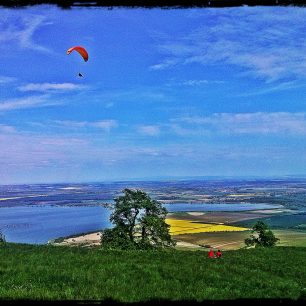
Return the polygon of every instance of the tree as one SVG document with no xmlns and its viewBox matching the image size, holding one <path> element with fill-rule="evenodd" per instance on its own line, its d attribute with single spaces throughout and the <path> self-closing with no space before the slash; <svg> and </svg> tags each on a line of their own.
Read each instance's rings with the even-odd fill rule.
<svg viewBox="0 0 306 306">
<path fill-rule="evenodd" d="M 276 238 L 273 233 L 269 228 L 267 224 L 262 221 L 257 221 L 253 227 L 252 229 L 252 233 L 250 237 L 245 239 L 245 243 L 247 246 L 251 246 L 255 245 L 255 247 L 261 246 L 262 247 L 272 247 L 276 245 L 277 241 L 279 241 L 279 238 Z M 256 232 L 256 235 L 252 234 Z"/>
<path fill-rule="evenodd" d="M 3 243 L 7 242 L 6 241 L 5 236 L 0 230 L 0 244 Z"/>
<path fill-rule="evenodd" d="M 136 249 L 144 249 L 162 247 L 170 247 L 175 245 L 175 243 L 172 239 L 169 232 L 170 226 L 164 222 L 168 211 L 157 201 L 152 199 L 144 192 L 140 190 L 132 190 L 127 188 L 123 190 L 123 195 L 115 199 L 115 203 L 110 216 L 110 221 L 114 224 L 113 228 L 104 230 L 101 240 L 103 248 Z"/>
</svg>

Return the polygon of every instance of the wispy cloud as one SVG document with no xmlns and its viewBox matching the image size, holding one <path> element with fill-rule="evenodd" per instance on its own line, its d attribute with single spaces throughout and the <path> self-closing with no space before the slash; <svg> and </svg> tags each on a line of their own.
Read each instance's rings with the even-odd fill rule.
<svg viewBox="0 0 306 306">
<path fill-rule="evenodd" d="M 124 174 L 129 178 L 152 175 L 201 175 L 201 173 L 208 173 L 212 175 L 236 174 L 257 173 L 272 171 L 278 171 L 280 161 L 285 165 L 291 162 L 300 168 L 305 162 L 305 147 L 301 142 L 294 147 L 295 155 L 292 155 L 292 147 L 285 143 L 278 145 L 263 143 L 254 147 L 238 144 L 197 142 L 193 146 L 188 143 L 166 143 L 157 145 L 138 143 L 138 144 L 114 142 L 95 134 L 90 137 L 83 135 L 73 135 L 66 133 L 62 135 L 54 134 L 44 134 L 40 131 L 31 133 L 14 131 L 14 127 L 2 125 L 0 129 L 0 142 L 5 144 L 0 151 L 0 159 L 4 162 L 0 163 L 0 178 L 4 183 L 24 182 L 29 183 L 29 170 L 31 174 L 31 179 L 38 182 L 74 180 L 87 181 L 92 178 L 99 180 L 120 177 Z M 295 156 L 299 156 L 298 161 Z"/>
<path fill-rule="evenodd" d="M 243 97 L 247 97 L 252 96 L 263 95 L 278 92 L 296 89 L 298 88 L 302 88 L 306 86 L 305 84 L 299 84 L 295 82 L 283 82 L 273 86 L 269 86 L 264 88 L 262 87 L 259 89 L 255 91 L 249 92 L 245 92 L 238 95 L 238 96 Z"/>
<path fill-rule="evenodd" d="M 142 134 L 143 135 L 154 136 L 158 136 L 160 133 L 160 127 L 156 125 L 141 125 L 143 126 L 138 126 L 137 129 L 138 133 Z"/>
<path fill-rule="evenodd" d="M 30 84 L 23 85 L 17 88 L 22 92 L 35 91 L 40 91 L 44 92 L 53 91 L 68 91 L 84 89 L 85 87 L 86 86 L 82 85 L 71 83 L 28 83 Z"/>
<path fill-rule="evenodd" d="M 196 86 L 210 84 L 220 84 L 224 83 L 224 81 L 220 81 L 204 80 L 187 80 L 183 82 L 182 81 L 182 85 L 191 86 Z"/>
<path fill-rule="evenodd" d="M 166 84 L 168 86 L 184 86 L 191 87 L 211 85 L 220 84 L 224 84 L 225 82 L 220 80 L 216 80 L 198 79 L 180 80 L 181 81 L 173 79 Z"/>
<path fill-rule="evenodd" d="M 119 103 L 135 102 L 141 104 L 143 103 L 160 102 L 170 101 L 171 97 L 167 91 L 163 88 L 157 86 L 153 87 L 144 86 L 142 87 L 138 87 L 132 88 L 128 90 L 120 90 L 104 91 L 93 96 L 92 101 L 104 101 L 105 108 L 110 108 Z"/>
<path fill-rule="evenodd" d="M 110 108 L 111 108 L 116 104 L 112 102 L 108 102 L 107 104 L 106 102 L 105 108 L 109 109 Z"/>
<path fill-rule="evenodd" d="M 173 59 L 167 59 L 162 62 L 158 64 L 152 65 L 148 68 L 151 70 L 163 70 L 169 67 L 171 67 L 177 64 L 178 62 L 179 64 L 179 60 Z"/>
<path fill-rule="evenodd" d="M 111 119 L 107 119 L 105 120 L 95 121 L 91 122 L 87 121 L 75 121 L 65 120 L 59 121 L 61 120 L 54 121 L 57 125 L 72 129 L 91 128 L 95 128 L 104 130 L 104 131 L 108 132 L 112 129 L 117 127 L 119 123 L 115 120 Z"/>
<path fill-rule="evenodd" d="M 20 48 L 25 49 L 31 49 L 44 52 L 50 52 L 50 50 L 44 46 L 40 45 L 34 41 L 33 37 L 35 33 L 40 27 L 51 24 L 52 23 L 48 22 L 46 17 L 44 16 L 33 14 L 26 14 L 28 15 L 9 17 L 4 15 L 0 21 L 0 42 L 2 45 L 11 42 L 16 43 Z"/>
<path fill-rule="evenodd" d="M 217 113 L 204 117 L 188 117 L 172 120 L 175 124 L 180 123 L 178 126 L 185 130 L 185 134 L 189 131 L 191 133 L 195 133 L 196 129 L 209 131 L 213 133 L 234 134 L 259 134 L 263 135 L 276 134 L 306 135 L 306 113 L 299 113 L 277 112 L 271 113 L 257 112 L 255 113 Z"/>
<path fill-rule="evenodd" d="M 12 133 L 8 131 L 0 134 L 0 142 L 5 144 L 0 151 L 0 159 L 6 163 L 1 163 L 0 167 L 1 171 L 5 173 L 9 171 L 16 171 L 16 169 L 22 169 L 22 172 L 34 168 L 47 167 L 51 165 L 63 166 L 71 164 L 69 160 L 71 157 L 77 158 L 77 152 L 88 149 L 88 140 L 64 136 L 44 135 L 25 133 Z"/>
<path fill-rule="evenodd" d="M 15 127 L 8 125 L 0 124 L 0 132 L 3 133 L 12 133 L 16 132 L 16 131 Z"/>
<path fill-rule="evenodd" d="M 122 144 L 98 143 L 96 136 L 90 138 L 82 136 L 73 136 L 68 134 L 62 135 L 44 135 L 41 133 L 31 133 L 21 132 L 12 134 L 9 130 L 0 134 L 0 143 L 6 143 L 0 151 L 0 159 L 6 162 L 0 163 L 0 177 L 5 179 L 5 174 L 9 175 L 13 172 L 19 171 L 23 174 L 30 170 L 45 169 L 58 169 L 58 180 L 65 176 L 65 172 L 69 169 L 75 174 L 77 168 L 86 169 L 90 165 L 101 169 L 105 166 L 116 165 L 128 161 L 136 163 L 148 157 L 150 160 L 167 156 L 173 156 L 170 150 L 157 148 L 140 146 L 126 145 L 122 151 Z"/>
<path fill-rule="evenodd" d="M 112 119 L 108 119 L 110 120 L 103 120 L 95 122 L 89 123 L 89 125 L 97 128 L 102 129 L 106 131 L 110 131 L 113 128 L 117 127 L 118 125 L 117 121 Z"/>
<path fill-rule="evenodd" d="M 0 85 L 3 84 L 5 84 L 10 83 L 15 81 L 16 79 L 15 77 L 1 76 L 0 74 Z"/>
<path fill-rule="evenodd" d="M 56 120 L 52 123 L 58 126 L 62 126 L 66 128 L 77 129 L 82 128 L 88 125 L 88 122 L 84 121 L 80 121 L 64 120 Z"/>
<path fill-rule="evenodd" d="M 155 88 L 150 88 L 144 87 L 146 88 L 135 88 L 130 90 L 124 91 L 120 91 L 116 93 L 112 92 L 109 94 L 114 98 L 118 98 L 128 100 L 147 101 L 147 100 L 152 101 L 159 101 L 166 100 L 167 98 L 166 94 L 161 90 L 159 88 L 153 89 Z"/>
<path fill-rule="evenodd" d="M 5 101 L 0 101 L 0 111 L 8 111 L 20 109 L 32 108 L 39 107 L 43 107 L 57 104 L 57 102 L 49 100 L 48 97 L 50 96 L 46 95 L 42 95 L 38 96 L 33 96 L 20 98 L 4 100 Z"/>
<path fill-rule="evenodd" d="M 194 63 L 209 65 L 220 63 L 237 66 L 243 68 L 242 72 L 262 79 L 269 82 L 284 78 L 306 76 L 306 42 L 303 35 L 304 31 L 304 23 L 306 16 L 306 11 L 293 7 L 282 7 L 258 8 L 240 7 L 223 10 L 222 15 L 218 9 L 204 10 L 202 18 L 204 25 L 193 31 L 180 36 L 161 38 L 157 47 L 166 59 L 154 65 L 155 69 L 164 69 L 178 64 L 183 65 Z"/>
</svg>

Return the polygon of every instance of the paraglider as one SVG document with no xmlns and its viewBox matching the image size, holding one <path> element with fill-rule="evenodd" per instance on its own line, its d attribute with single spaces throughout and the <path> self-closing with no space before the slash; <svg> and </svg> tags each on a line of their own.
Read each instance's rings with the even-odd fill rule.
<svg viewBox="0 0 306 306">
<path fill-rule="evenodd" d="M 67 50 L 67 54 L 68 56 L 71 52 L 76 51 L 81 55 L 85 62 L 89 61 L 88 60 L 88 53 L 84 47 L 80 46 L 75 46 L 70 48 Z M 83 76 L 79 71 L 78 75 L 79 77 L 83 77 Z"/>
<path fill-rule="evenodd" d="M 68 55 L 73 51 L 75 50 L 76 51 L 82 56 L 85 62 L 89 61 L 88 60 L 88 53 L 84 47 L 79 46 L 75 46 L 70 48 L 67 50 L 67 55 Z"/>
</svg>

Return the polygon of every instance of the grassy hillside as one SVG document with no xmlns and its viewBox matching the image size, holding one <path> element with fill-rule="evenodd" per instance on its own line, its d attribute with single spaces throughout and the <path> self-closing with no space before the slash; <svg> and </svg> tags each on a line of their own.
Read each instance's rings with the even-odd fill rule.
<svg viewBox="0 0 306 306">
<path fill-rule="evenodd" d="M 245 298 L 282 298 L 297 299 L 306 297 L 306 248 L 296 248 L 278 247 L 271 249 L 254 249 L 223 252 L 225 256 L 221 259 L 207 259 L 207 251 L 162 251 L 158 252 L 148 251 L 103 251 L 99 248 L 59 247 L 48 245 L 26 245 L 8 243 L 0 246 L 0 299 L 43 299 L 60 300 L 71 299 L 100 300 L 111 299 L 118 302 L 132 302 L 147 301 L 152 299 L 181 300 L 187 300 L 194 301 Z"/>
</svg>

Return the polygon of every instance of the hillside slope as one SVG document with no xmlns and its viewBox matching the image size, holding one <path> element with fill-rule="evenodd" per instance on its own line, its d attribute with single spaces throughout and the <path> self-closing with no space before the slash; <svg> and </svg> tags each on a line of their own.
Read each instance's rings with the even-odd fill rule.
<svg viewBox="0 0 306 306">
<path fill-rule="evenodd" d="M 47 245 L 28 245 L 7 243 L 0 246 L 0 299 L 86 300 L 104 300 L 109 299 L 119 302 L 135 302 L 155 300 L 163 300 L 174 301 L 183 300 L 194 301 L 239 299 L 243 298 L 300 299 L 306 297 L 306 248 L 299 248 L 277 247 L 270 249 L 253 249 L 224 252 L 222 259 L 209 259 L 206 251 L 193 251 L 104 251 L 97 247 L 90 248 L 72 247 L 62 247 Z"/>
</svg>

